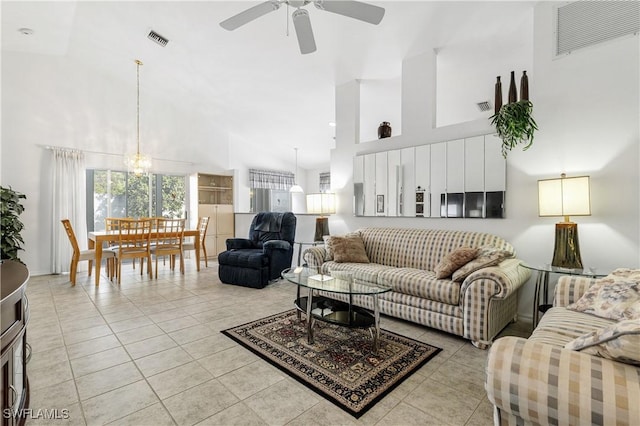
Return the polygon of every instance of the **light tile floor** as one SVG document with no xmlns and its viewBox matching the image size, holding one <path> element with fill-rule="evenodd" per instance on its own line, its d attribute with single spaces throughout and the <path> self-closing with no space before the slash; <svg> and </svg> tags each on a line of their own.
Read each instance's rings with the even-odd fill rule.
<svg viewBox="0 0 640 426">
<path fill-rule="evenodd" d="M 68 275 L 35 276 L 30 279 L 27 291 L 31 315 L 27 331 L 33 354 L 28 367 L 31 410 L 68 410 L 70 417 L 64 421 L 30 417 L 26 424 L 214 425 L 492 425 L 492 409 L 483 388 L 486 351 L 479 350 L 463 339 L 418 325 L 386 317 L 380 320 L 383 328 L 441 347 L 443 351 L 410 377 L 360 418 L 356 419 L 223 335 L 220 330 L 292 308 L 296 290 L 294 285 L 281 280 L 259 290 L 222 284 L 218 279 L 216 263 L 197 272 L 193 261 L 187 263 L 185 276 L 161 267 L 159 278 L 151 280 L 129 267 L 124 267 L 121 286 L 103 276 L 97 288 L 85 272 L 79 272 L 77 286 L 71 286 Z M 529 324 L 512 324 L 504 333 L 527 336 Z"/>
</svg>

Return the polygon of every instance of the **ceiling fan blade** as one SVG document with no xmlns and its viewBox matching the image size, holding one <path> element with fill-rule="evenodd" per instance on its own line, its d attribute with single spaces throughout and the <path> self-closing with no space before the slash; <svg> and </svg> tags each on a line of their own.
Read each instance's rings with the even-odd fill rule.
<svg viewBox="0 0 640 426">
<path fill-rule="evenodd" d="M 301 53 L 306 54 L 311 53 L 316 51 L 316 46 L 308 11 L 304 9 L 297 9 L 292 15 L 292 17 L 296 32 Z"/>
<path fill-rule="evenodd" d="M 231 17 L 220 23 L 223 28 L 230 31 L 234 30 L 241 26 L 246 24 L 266 14 L 279 9 L 280 5 L 279 1 L 271 1 L 271 0 L 259 4 L 250 8 Z"/>
<path fill-rule="evenodd" d="M 374 5 L 357 1 L 337 1 L 315 0 L 314 5 L 319 9 L 349 17 L 376 25 L 380 23 L 385 13 L 385 9 Z"/>
</svg>

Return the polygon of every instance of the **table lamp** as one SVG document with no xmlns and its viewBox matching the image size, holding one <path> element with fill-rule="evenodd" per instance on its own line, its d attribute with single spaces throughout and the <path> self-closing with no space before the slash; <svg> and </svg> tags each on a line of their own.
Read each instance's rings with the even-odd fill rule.
<svg viewBox="0 0 640 426">
<path fill-rule="evenodd" d="M 321 216 L 316 219 L 316 224 L 314 241 L 323 241 L 323 235 L 330 235 L 329 232 L 328 218 L 323 215 L 335 214 L 336 210 L 335 205 L 335 193 L 313 193 L 306 196 L 307 206 L 307 213 L 312 214 L 318 214 Z"/>
<path fill-rule="evenodd" d="M 590 206 L 590 185 L 589 176 L 568 177 L 563 173 L 560 178 L 539 180 L 538 185 L 539 217 L 564 217 L 563 221 L 556 224 L 555 229 L 555 242 L 552 266 L 575 269 L 583 269 L 579 248 L 577 224 L 569 220 L 569 216 L 586 216 L 591 215 Z"/>
</svg>

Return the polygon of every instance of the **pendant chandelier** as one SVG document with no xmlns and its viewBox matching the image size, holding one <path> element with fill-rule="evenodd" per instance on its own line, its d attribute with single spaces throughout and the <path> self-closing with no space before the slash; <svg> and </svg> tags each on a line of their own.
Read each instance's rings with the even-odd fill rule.
<svg viewBox="0 0 640 426">
<path fill-rule="evenodd" d="M 128 171 L 138 176 L 148 173 L 151 167 L 151 158 L 145 155 L 140 153 L 140 93 L 139 72 L 140 66 L 144 64 L 139 60 L 135 60 L 137 72 L 137 103 L 136 114 L 137 118 L 136 125 L 136 129 L 137 149 L 135 154 L 129 154 L 125 156 L 125 163 Z"/>
<path fill-rule="evenodd" d="M 289 189 L 290 193 L 302 193 L 304 192 L 302 187 L 301 186 L 297 184 L 298 164 L 298 148 L 294 148 L 296 156 L 295 157 L 295 170 L 294 181 L 294 185 Z"/>
</svg>

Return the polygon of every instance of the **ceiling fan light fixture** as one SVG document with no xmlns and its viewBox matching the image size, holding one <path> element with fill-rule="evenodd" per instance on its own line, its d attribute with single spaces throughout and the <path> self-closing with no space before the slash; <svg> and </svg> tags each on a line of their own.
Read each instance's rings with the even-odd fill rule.
<svg viewBox="0 0 640 426">
<path fill-rule="evenodd" d="M 284 3 L 285 3 L 292 7 L 296 8 L 300 8 L 304 6 L 305 6 L 311 2 L 310 0 L 285 0 Z"/>
<path fill-rule="evenodd" d="M 341 15 L 376 25 L 380 23 L 385 13 L 385 8 L 358 1 L 349 1 L 299 0 L 270 0 L 258 4 L 235 15 L 219 23 L 223 28 L 230 31 L 235 29 L 280 8 L 281 4 L 296 8 L 292 15 L 301 53 L 305 54 L 317 51 L 309 17 L 308 11 L 301 8 L 313 2 L 317 9 Z"/>
</svg>

